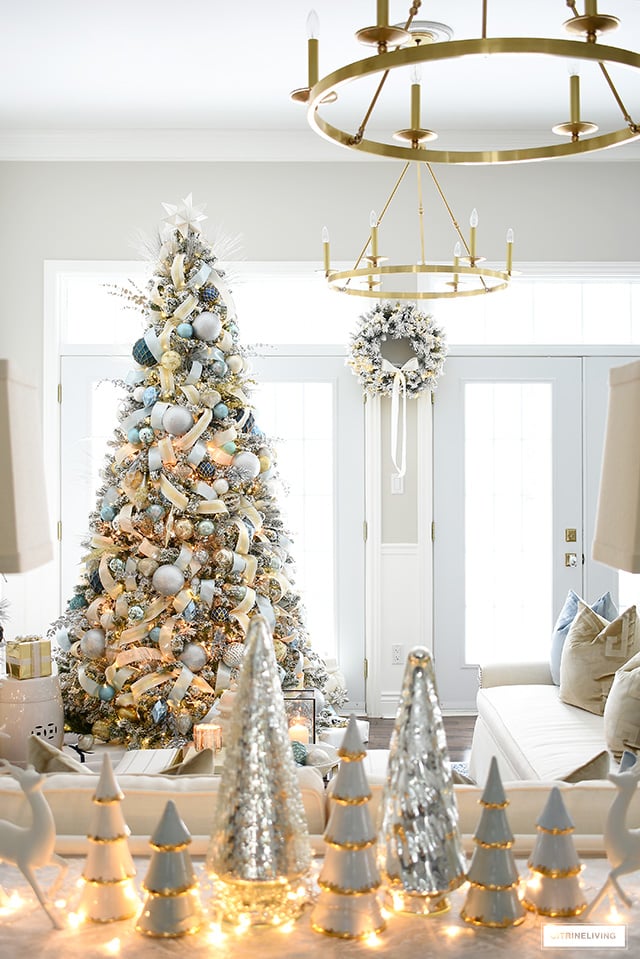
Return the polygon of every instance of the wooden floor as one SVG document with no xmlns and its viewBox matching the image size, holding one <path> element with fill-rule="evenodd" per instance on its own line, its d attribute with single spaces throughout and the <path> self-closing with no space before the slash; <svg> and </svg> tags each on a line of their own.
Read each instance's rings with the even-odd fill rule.
<svg viewBox="0 0 640 959">
<path fill-rule="evenodd" d="M 450 760 L 454 762 L 468 762 L 469 753 L 475 720 L 475 716 L 449 716 L 443 718 Z M 370 725 L 367 747 L 371 749 L 381 749 L 388 748 L 395 720 L 367 717 Z"/>
</svg>

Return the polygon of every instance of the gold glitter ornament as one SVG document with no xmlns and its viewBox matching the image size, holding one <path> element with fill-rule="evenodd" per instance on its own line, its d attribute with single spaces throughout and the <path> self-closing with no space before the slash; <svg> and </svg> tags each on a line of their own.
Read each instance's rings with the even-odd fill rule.
<svg viewBox="0 0 640 959">
<path fill-rule="evenodd" d="M 138 568 L 141 574 L 146 577 L 152 577 L 158 566 L 158 562 L 148 557 L 145 557 L 138 561 Z"/>
<path fill-rule="evenodd" d="M 274 650 L 277 662 L 282 663 L 287 657 L 288 653 L 288 649 L 285 643 L 279 640 L 274 640 Z"/>
<path fill-rule="evenodd" d="M 95 738 L 100 740 L 103 742 L 108 742 L 110 738 L 110 724 L 103 720 L 97 720 L 92 726 L 92 733 Z"/>
<path fill-rule="evenodd" d="M 188 518 L 179 518 L 174 525 L 174 532 L 178 539 L 185 541 L 192 538 L 194 531 L 193 523 Z"/>
<path fill-rule="evenodd" d="M 170 350 L 162 354 L 160 361 L 160 365 L 166 370 L 170 372 L 174 372 L 182 366 L 182 358 L 178 352 Z"/>
<path fill-rule="evenodd" d="M 138 715 L 136 709 L 131 706 L 124 706 L 118 708 L 117 713 L 119 718 L 129 721 L 134 722 L 138 719 Z"/>
</svg>

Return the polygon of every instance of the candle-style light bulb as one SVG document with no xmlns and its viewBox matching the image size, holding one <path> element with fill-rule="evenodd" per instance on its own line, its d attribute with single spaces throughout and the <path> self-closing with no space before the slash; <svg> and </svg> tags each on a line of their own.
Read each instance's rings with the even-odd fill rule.
<svg viewBox="0 0 640 959">
<path fill-rule="evenodd" d="M 473 262 L 476 256 L 476 234 L 478 223 L 478 214 L 476 209 L 474 208 L 470 216 L 470 257 Z"/>
<path fill-rule="evenodd" d="M 319 74 L 319 55 L 318 50 L 319 18 L 316 10 L 311 10 L 307 18 L 308 52 L 308 87 L 311 88 L 318 82 Z"/>
<path fill-rule="evenodd" d="M 370 226 L 370 231 L 371 259 L 377 259 L 378 255 L 378 218 L 376 213 L 373 209 L 370 214 L 369 222 Z"/>
<path fill-rule="evenodd" d="M 324 266 L 325 274 L 328 274 L 330 270 L 330 237 L 328 228 L 325 225 L 322 229 L 322 238 L 324 261 Z"/>
<path fill-rule="evenodd" d="M 410 128 L 413 130 L 420 130 L 421 99 L 420 71 L 418 66 L 414 66 L 411 71 L 411 113 Z"/>
<path fill-rule="evenodd" d="M 580 121 L 580 77 L 577 69 L 574 67 L 570 74 L 570 122 L 577 125 Z"/>
<path fill-rule="evenodd" d="M 462 252 L 461 245 L 459 241 L 457 241 L 454 247 L 453 256 L 453 265 L 454 271 L 453 280 L 454 286 L 457 286 L 459 279 L 457 271 L 459 266 L 459 260 Z"/>
<path fill-rule="evenodd" d="M 513 254 L 514 232 L 512 228 L 508 228 L 506 236 L 506 272 L 510 275 L 512 271 L 512 258 Z"/>
</svg>

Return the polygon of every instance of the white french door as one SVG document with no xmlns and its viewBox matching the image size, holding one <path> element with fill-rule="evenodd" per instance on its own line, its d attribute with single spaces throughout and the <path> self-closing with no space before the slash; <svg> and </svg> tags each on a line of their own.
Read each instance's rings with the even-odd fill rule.
<svg viewBox="0 0 640 959">
<path fill-rule="evenodd" d="M 582 592 L 582 439 L 581 416 L 582 374 L 581 359 L 573 357 L 450 357 L 436 397 L 434 413 L 434 650 L 440 699 L 445 710 L 474 709 L 478 662 L 543 659 L 547 656 L 553 617 L 569 588 Z"/>
<path fill-rule="evenodd" d="M 351 710 L 365 709 L 364 670 L 364 545 L 361 526 L 364 513 L 364 450 L 363 407 L 357 382 L 344 363 L 344 355 L 285 355 L 285 348 L 279 348 L 279 355 L 251 358 L 258 385 L 254 395 L 257 425 L 274 441 L 280 476 L 287 491 L 280 502 L 286 528 L 293 532 L 296 582 L 307 610 L 307 623 L 314 648 L 324 657 L 337 660 L 346 679 Z M 94 507 L 107 445 L 117 424 L 119 393 L 111 381 L 125 376 L 132 363 L 127 357 L 98 355 L 61 357 L 62 406 L 61 411 L 61 525 L 59 603 L 62 611 L 79 578 L 83 539 L 87 538 L 89 513 Z"/>
</svg>

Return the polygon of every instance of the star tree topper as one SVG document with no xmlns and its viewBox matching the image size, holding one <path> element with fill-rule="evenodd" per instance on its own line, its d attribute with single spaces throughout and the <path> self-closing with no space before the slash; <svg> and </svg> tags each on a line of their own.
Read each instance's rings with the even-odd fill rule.
<svg viewBox="0 0 640 959">
<path fill-rule="evenodd" d="M 192 193 L 185 197 L 180 204 L 161 203 L 168 215 L 163 219 L 169 228 L 177 229 L 184 238 L 186 238 L 190 229 L 197 233 L 201 232 L 199 225 L 201 221 L 207 219 L 207 215 L 202 212 L 206 204 L 198 206 L 193 206 Z"/>
</svg>

